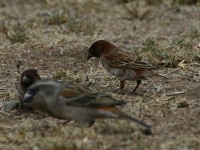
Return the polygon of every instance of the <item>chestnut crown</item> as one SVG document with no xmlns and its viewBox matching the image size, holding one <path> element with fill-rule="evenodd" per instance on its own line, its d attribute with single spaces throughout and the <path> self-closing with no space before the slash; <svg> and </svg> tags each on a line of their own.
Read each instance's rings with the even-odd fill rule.
<svg viewBox="0 0 200 150">
<path fill-rule="evenodd" d="M 27 69 L 29 70 L 25 70 L 21 75 L 20 82 L 20 84 L 23 86 L 21 87 L 26 89 L 27 88 L 38 80 L 40 80 L 41 79 L 39 75 L 38 74 L 36 69 Z"/>
<path fill-rule="evenodd" d="M 89 49 L 88 54 L 87 60 L 88 58 L 88 60 L 93 57 L 99 58 L 103 55 L 102 54 L 112 50 L 114 48 L 115 50 L 116 46 L 115 46 L 109 42 L 105 40 L 99 40 L 95 42 L 94 42 Z"/>
</svg>

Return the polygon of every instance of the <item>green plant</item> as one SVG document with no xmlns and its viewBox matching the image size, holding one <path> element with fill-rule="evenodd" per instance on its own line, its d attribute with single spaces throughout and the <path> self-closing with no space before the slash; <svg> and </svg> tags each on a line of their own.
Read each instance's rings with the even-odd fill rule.
<svg viewBox="0 0 200 150">
<path fill-rule="evenodd" d="M 19 42 L 22 43 L 27 42 L 25 41 L 29 40 L 28 32 L 27 28 L 24 24 L 20 24 L 18 20 L 17 19 L 17 24 L 16 24 L 9 26 L 9 24 L 5 25 L 7 24 L 4 22 L 2 24 L 0 28 L 0 31 L 4 34 L 7 39 L 13 43 Z"/>
<path fill-rule="evenodd" d="M 49 25 L 58 25 L 66 23 L 68 19 L 66 13 L 63 11 L 60 11 L 56 12 L 51 14 L 51 15 L 44 19 L 44 23 L 47 23 Z"/>
</svg>

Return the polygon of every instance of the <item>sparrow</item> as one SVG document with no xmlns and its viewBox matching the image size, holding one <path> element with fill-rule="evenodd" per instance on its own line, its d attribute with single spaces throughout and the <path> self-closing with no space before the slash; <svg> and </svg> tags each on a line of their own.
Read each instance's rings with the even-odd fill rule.
<svg viewBox="0 0 200 150">
<path fill-rule="evenodd" d="M 28 69 L 22 72 L 19 80 L 16 86 L 17 92 L 18 92 L 18 96 L 20 101 L 20 107 L 24 106 L 23 105 L 22 100 L 23 102 L 24 95 L 28 87 L 30 86 L 37 81 L 41 79 L 36 69 Z"/>
<path fill-rule="evenodd" d="M 112 118 L 116 119 L 129 120 L 134 122 L 140 125 L 144 128 L 145 133 L 150 133 L 151 131 L 150 126 L 145 123 L 134 118 L 119 110 L 116 106 L 121 106 L 125 104 L 125 102 L 121 100 L 117 100 L 112 97 L 111 96 L 95 92 L 82 85 L 74 84 L 69 84 L 65 82 L 47 79 L 43 79 L 38 81 L 28 88 L 27 92 L 25 94 L 23 102 L 29 105 L 34 108 L 44 112 L 55 118 L 73 120 L 79 123 L 83 124 L 87 124 L 88 126 L 92 126 L 96 119 Z"/>
<path fill-rule="evenodd" d="M 134 94 L 141 83 L 141 80 L 143 80 L 151 76 L 160 76 L 164 78 L 167 78 L 162 75 L 156 73 L 152 71 L 152 69 L 156 68 L 144 62 L 139 61 L 135 61 L 133 57 L 132 58 L 131 53 L 124 51 L 107 41 L 103 40 L 98 40 L 91 45 L 88 51 L 88 55 L 87 58 L 88 60 L 94 57 L 98 58 L 103 66 L 106 70 L 120 80 L 120 85 L 119 90 L 123 90 L 125 85 L 125 81 L 127 80 L 136 81 L 137 83 L 135 87 L 132 92 Z"/>
</svg>

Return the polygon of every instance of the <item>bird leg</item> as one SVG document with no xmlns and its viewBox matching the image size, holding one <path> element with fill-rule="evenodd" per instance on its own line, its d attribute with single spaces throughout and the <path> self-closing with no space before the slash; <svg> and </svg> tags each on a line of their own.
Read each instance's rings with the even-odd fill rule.
<svg viewBox="0 0 200 150">
<path fill-rule="evenodd" d="M 123 90 L 125 85 L 125 81 L 123 80 L 121 81 L 120 82 L 120 88 L 119 89 Z"/>
<path fill-rule="evenodd" d="M 87 127 L 89 127 L 93 126 L 95 121 L 93 120 L 92 120 L 88 123 Z"/>
<path fill-rule="evenodd" d="M 19 110 L 22 111 L 23 109 L 23 101 L 19 96 L 20 101 L 19 102 Z"/>
<path fill-rule="evenodd" d="M 136 94 L 135 93 L 137 89 L 141 83 L 141 80 L 137 80 L 137 84 L 132 92 L 132 94 Z"/>
<path fill-rule="evenodd" d="M 119 88 L 114 90 L 114 92 L 118 92 L 119 90 L 119 93 L 122 93 L 125 85 L 125 80 L 121 80 L 123 81 L 120 81 L 120 87 Z"/>
</svg>

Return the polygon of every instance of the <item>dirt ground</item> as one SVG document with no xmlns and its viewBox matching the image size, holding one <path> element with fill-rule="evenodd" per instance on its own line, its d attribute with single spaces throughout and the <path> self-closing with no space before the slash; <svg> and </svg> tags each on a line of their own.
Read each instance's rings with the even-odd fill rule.
<svg viewBox="0 0 200 150">
<path fill-rule="evenodd" d="M 189 0 L 168 0 L 164 1 L 152 0 L 112 0 L 108 1 L 104 0 L 18 0 L 14 1 L 10 0 L 0 0 L 0 63 L 1 67 L 0 76 L 0 106 L 6 101 L 18 99 L 15 85 L 20 76 L 16 66 L 21 61 L 21 71 L 31 68 L 37 68 L 41 77 L 51 78 L 63 80 L 74 83 L 80 83 L 100 92 L 109 94 L 118 99 L 122 99 L 128 103 L 120 109 L 128 114 L 144 121 L 152 126 L 153 135 L 144 135 L 139 131 L 139 127 L 133 123 L 126 121 L 114 120 L 110 119 L 106 120 L 97 120 L 92 128 L 83 127 L 72 121 L 64 125 L 63 120 L 58 120 L 36 111 L 30 113 L 17 111 L 5 112 L 1 108 L 0 115 L 0 149 L 4 150 L 17 149 L 47 150 L 48 149 L 67 149 L 71 150 L 80 149 L 85 149 L 90 150 L 96 149 L 153 150 L 195 150 L 200 149 L 200 50 L 197 45 L 200 44 L 200 2 Z M 105 71 L 96 59 L 86 61 L 87 48 L 94 42 L 100 39 L 104 39 L 113 43 L 117 46 L 125 50 L 130 51 L 137 60 L 148 62 L 157 67 L 156 72 L 166 75 L 169 79 L 153 78 L 143 81 L 138 90 L 141 96 L 132 95 L 131 90 L 135 87 L 136 82 L 127 82 L 124 94 L 117 94 L 112 91 L 118 87 L 119 81 Z"/>
</svg>

